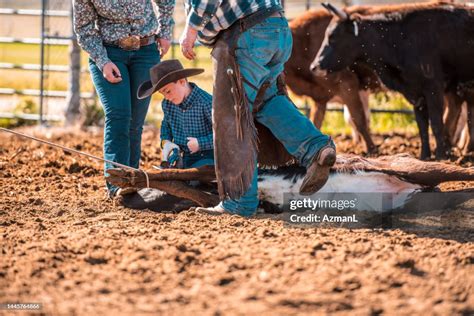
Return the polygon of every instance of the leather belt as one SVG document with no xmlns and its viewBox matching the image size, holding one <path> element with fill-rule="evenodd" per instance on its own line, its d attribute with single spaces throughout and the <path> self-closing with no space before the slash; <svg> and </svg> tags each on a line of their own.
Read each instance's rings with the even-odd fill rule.
<svg viewBox="0 0 474 316">
<path fill-rule="evenodd" d="M 249 15 L 238 20 L 238 24 L 240 25 L 240 32 L 243 33 L 257 24 L 262 22 L 266 19 L 270 17 L 283 17 L 284 15 L 280 7 L 273 7 L 269 8 L 258 11 Z"/>
<path fill-rule="evenodd" d="M 140 47 L 149 45 L 153 43 L 157 37 L 154 35 L 142 37 L 141 37 L 137 35 L 130 35 L 132 36 L 125 37 L 120 39 L 113 42 L 105 42 L 106 45 L 112 46 L 116 46 L 128 51 L 132 51 L 140 49 Z"/>
</svg>

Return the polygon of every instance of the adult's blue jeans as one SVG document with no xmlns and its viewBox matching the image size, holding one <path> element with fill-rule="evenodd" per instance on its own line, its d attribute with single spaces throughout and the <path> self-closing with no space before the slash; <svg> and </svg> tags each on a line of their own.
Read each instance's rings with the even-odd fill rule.
<svg viewBox="0 0 474 316">
<path fill-rule="evenodd" d="M 103 150 L 105 159 L 138 168 L 141 154 L 141 139 L 143 127 L 150 101 L 150 97 L 142 100 L 137 99 L 137 91 L 140 84 L 150 79 L 149 74 L 150 68 L 160 62 L 160 55 L 155 42 L 134 51 L 127 51 L 115 46 L 106 46 L 108 57 L 119 69 L 123 80 L 118 83 L 110 83 L 103 76 L 102 72 L 93 61 L 89 59 L 89 66 L 93 82 L 103 107 L 105 115 L 104 141 Z M 107 183 L 109 194 L 113 195 L 118 188 Z M 104 173 L 107 169 L 115 167 L 106 162 Z"/>
<path fill-rule="evenodd" d="M 321 133 L 296 107 L 286 95 L 279 95 L 276 80 L 279 74 L 283 72 L 285 62 L 289 59 L 292 49 L 292 36 L 286 19 L 282 17 L 271 17 L 243 33 L 238 40 L 236 52 L 237 62 L 244 78 L 250 82 L 254 87 L 259 87 L 266 81 L 272 82 L 264 95 L 264 103 L 262 108 L 256 115 L 256 120 L 270 129 L 276 138 L 280 140 L 290 154 L 297 158 L 301 165 L 307 167 L 321 148 L 327 144 L 329 137 Z M 236 200 L 228 199 L 224 200 L 221 205 L 229 212 L 245 216 L 250 216 L 254 214 L 258 206 L 257 168 L 255 168 L 253 179 L 250 187 L 242 197 Z M 258 91 L 245 83 L 244 87 L 251 107 Z"/>
</svg>

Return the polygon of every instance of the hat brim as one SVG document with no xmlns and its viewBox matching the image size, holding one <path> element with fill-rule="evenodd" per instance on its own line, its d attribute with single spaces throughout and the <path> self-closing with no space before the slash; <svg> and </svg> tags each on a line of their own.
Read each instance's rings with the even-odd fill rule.
<svg viewBox="0 0 474 316">
<path fill-rule="evenodd" d="M 143 99 L 148 97 L 158 90 L 170 83 L 175 82 L 178 80 L 203 73 L 205 69 L 199 68 L 190 68 L 186 69 L 182 69 L 171 72 L 163 76 L 154 86 L 150 80 L 142 83 L 139 87 L 137 93 L 137 99 Z"/>
</svg>

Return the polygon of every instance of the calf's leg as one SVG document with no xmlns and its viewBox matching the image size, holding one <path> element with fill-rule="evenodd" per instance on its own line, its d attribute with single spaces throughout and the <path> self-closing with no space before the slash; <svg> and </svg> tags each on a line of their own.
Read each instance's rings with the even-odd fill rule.
<svg viewBox="0 0 474 316">
<path fill-rule="evenodd" d="M 205 207 L 213 206 L 219 203 L 219 197 L 194 188 L 183 181 L 198 180 L 205 182 L 215 180 L 215 172 L 213 166 L 203 166 L 198 168 L 182 169 L 168 169 L 158 170 L 151 172 L 147 172 L 149 183 L 149 187 L 158 189 L 175 196 L 193 201 L 199 205 Z M 109 175 L 106 178 L 109 182 L 120 187 L 127 187 L 144 188 L 148 186 L 144 172 L 117 168 L 107 170 Z"/>
</svg>

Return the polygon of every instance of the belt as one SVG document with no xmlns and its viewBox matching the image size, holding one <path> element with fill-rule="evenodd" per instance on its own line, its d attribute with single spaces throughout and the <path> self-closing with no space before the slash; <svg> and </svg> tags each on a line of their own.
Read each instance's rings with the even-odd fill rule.
<svg viewBox="0 0 474 316">
<path fill-rule="evenodd" d="M 273 7 L 272 8 L 268 8 L 263 10 L 258 11 L 252 14 L 242 18 L 238 21 L 240 26 L 240 32 L 244 32 L 251 28 L 257 24 L 262 22 L 266 19 L 270 17 L 284 17 L 284 15 L 280 7 Z"/>
<path fill-rule="evenodd" d="M 133 35 L 111 42 L 104 42 L 105 45 L 119 47 L 125 50 L 131 51 L 140 49 L 140 47 L 149 45 L 155 42 L 156 37 L 155 35 L 140 37 L 137 35 Z"/>
</svg>

